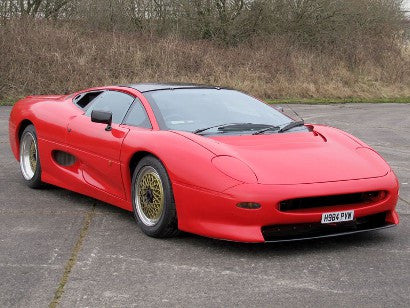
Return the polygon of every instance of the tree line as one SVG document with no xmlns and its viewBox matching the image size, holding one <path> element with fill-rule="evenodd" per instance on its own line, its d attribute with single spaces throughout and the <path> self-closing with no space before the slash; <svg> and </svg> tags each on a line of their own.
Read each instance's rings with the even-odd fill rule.
<svg viewBox="0 0 410 308">
<path fill-rule="evenodd" d="M 212 40 L 231 45 L 250 40 L 256 37 L 277 36 L 285 37 L 301 45 L 325 48 L 329 46 L 352 46 L 356 41 L 366 40 L 396 41 L 402 37 L 405 29 L 404 15 L 401 9 L 402 0 L 0 0 L 0 16 L 3 22 L 15 18 L 34 18 L 73 22 L 85 28 L 112 31 L 140 31 L 161 36 L 168 35 L 179 35 L 185 38 Z"/>
</svg>

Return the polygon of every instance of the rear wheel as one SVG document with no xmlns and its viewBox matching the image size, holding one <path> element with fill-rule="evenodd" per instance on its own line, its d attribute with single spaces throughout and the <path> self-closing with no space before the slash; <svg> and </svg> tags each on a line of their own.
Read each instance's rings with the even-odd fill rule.
<svg viewBox="0 0 410 308">
<path fill-rule="evenodd" d="M 43 186 L 43 182 L 41 182 L 41 168 L 39 156 L 37 137 L 35 129 L 33 125 L 28 125 L 24 130 L 21 137 L 20 142 L 20 169 L 26 184 L 32 188 L 39 188 Z"/>
<path fill-rule="evenodd" d="M 177 217 L 171 184 L 166 170 L 160 161 L 152 156 L 145 156 L 138 164 L 134 171 L 132 182 L 132 191 L 134 215 L 137 222 L 143 232 L 150 236 L 161 238 L 174 236 L 178 233 L 177 224 Z"/>
</svg>

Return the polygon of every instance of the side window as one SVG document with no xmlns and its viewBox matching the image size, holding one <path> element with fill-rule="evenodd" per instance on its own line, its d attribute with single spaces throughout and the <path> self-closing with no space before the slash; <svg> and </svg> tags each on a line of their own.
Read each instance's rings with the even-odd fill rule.
<svg viewBox="0 0 410 308">
<path fill-rule="evenodd" d="M 134 99 L 134 97 L 124 93 L 116 91 L 106 91 L 93 101 L 92 105 L 87 110 L 85 114 L 86 116 L 90 116 L 93 110 L 104 111 L 108 111 L 112 112 L 112 122 L 115 123 L 120 124 L 124 118 L 128 110 Z"/>
<path fill-rule="evenodd" d="M 76 96 L 73 101 L 74 101 L 75 104 L 81 108 L 85 109 L 91 102 L 101 94 L 104 92 L 102 91 L 97 91 L 93 92 L 83 93 Z"/>
<path fill-rule="evenodd" d="M 148 128 L 152 128 L 152 127 L 145 109 L 139 99 L 135 99 L 125 120 L 124 123 L 125 124 L 133 126 Z"/>
</svg>

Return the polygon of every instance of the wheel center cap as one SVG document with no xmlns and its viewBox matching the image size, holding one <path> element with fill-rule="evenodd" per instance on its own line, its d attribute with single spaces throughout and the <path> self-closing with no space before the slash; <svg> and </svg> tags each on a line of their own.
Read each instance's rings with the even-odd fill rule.
<svg viewBox="0 0 410 308">
<path fill-rule="evenodd" d="M 153 201 L 153 193 L 151 189 L 147 189 L 146 194 L 146 198 L 149 203 L 152 203 Z"/>
</svg>

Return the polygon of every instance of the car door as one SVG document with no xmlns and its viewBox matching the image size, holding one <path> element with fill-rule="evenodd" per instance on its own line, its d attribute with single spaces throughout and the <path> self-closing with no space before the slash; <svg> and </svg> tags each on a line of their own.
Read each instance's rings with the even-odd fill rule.
<svg viewBox="0 0 410 308">
<path fill-rule="evenodd" d="M 86 183 L 117 197 L 124 199 L 126 198 L 121 174 L 120 155 L 122 143 L 129 129 L 121 126 L 120 125 L 135 98 L 133 96 L 117 91 L 105 91 L 93 100 L 91 104 L 84 113 L 76 116 L 69 121 L 67 128 L 67 143 L 76 154 L 81 164 L 80 168 Z M 91 113 L 93 110 L 108 111 L 112 113 L 112 129 L 107 131 L 105 124 L 91 122 Z"/>
</svg>

